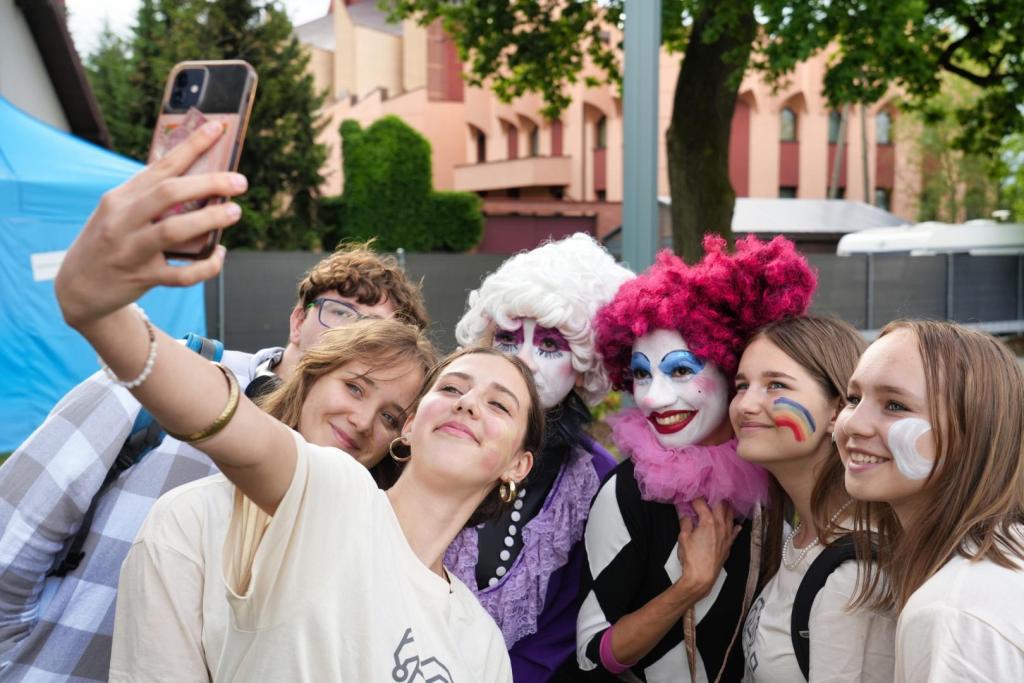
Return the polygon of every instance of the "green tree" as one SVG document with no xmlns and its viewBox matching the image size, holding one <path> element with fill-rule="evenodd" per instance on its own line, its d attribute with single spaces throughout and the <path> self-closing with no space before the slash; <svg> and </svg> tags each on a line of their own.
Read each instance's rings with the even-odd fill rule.
<svg viewBox="0 0 1024 683">
<path fill-rule="evenodd" d="M 917 220 L 924 221 L 932 220 L 952 222 L 990 217 L 999 204 L 1000 180 L 1006 169 L 999 154 L 983 153 L 963 149 L 956 144 L 962 129 L 955 113 L 973 108 L 984 93 L 981 88 L 946 73 L 940 93 L 922 104 L 912 114 L 907 131 L 898 131 L 899 137 L 913 143 L 913 164 L 921 178 L 921 189 Z"/>
<path fill-rule="evenodd" d="M 379 249 L 394 250 L 400 247 L 410 251 L 465 251 L 478 243 L 482 234 L 483 222 L 479 198 L 470 192 L 435 192 L 432 188 L 431 149 L 429 141 L 396 116 L 385 116 L 364 130 L 357 121 L 347 120 L 341 124 L 343 164 L 345 182 L 339 210 L 336 202 L 327 203 L 329 212 L 341 220 L 340 230 L 331 232 L 339 239 L 366 240 L 376 236 Z"/>
<path fill-rule="evenodd" d="M 834 45 L 824 83 L 825 94 L 834 110 L 846 104 L 875 102 L 893 86 L 903 89 L 911 103 L 924 103 L 938 92 L 941 72 L 951 73 L 985 89 L 973 106 L 954 113 L 962 128 L 954 143 L 967 150 L 992 151 L 1006 134 L 1023 127 L 1017 108 L 1024 100 L 1024 31 L 1024 2 L 1010 0 L 662 0 L 662 44 L 669 50 L 683 55 L 666 142 L 675 246 L 688 261 L 700 256 L 700 236 L 707 230 L 729 235 L 735 196 L 728 179 L 728 153 L 732 111 L 743 74 L 752 68 L 778 85 L 796 64 Z M 397 18 L 415 16 L 424 24 L 440 18 L 471 70 L 470 83 L 488 83 L 503 100 L 529 92 L 541 93 L 547 104 L 547 115 L 553 116 L 567 105 L 564 83 L 578 81 L 586 58 L 593 60 L 613 83 L 621 80 L 619 45 L 607 45 L 600 34 L 606 25 L 621 25 L 628 5 L 626 0 L 509 0 L 505 1 L 379 0 Z"/>
<path fill-rule="evenodd" d="M 324 124 L 318 114 L 325 95 L 316 92 L 307 68 L 309 57 L 293 34 L 292 24 L 278 3 L 268 0 L 142 0 L 130 38 L 123 42 L 108 34 L 87 61 L 90 78 L 93 83 L 117 151 L 145 161 L 168 73 L 176 62 L 194 59 L 243 59 L 254 66 L 260 79 L 239 170 L 249 178 L 250 189 L 242 199 L 243 217 L 239 225 L 224 233 L 224 243 L 230 247 L 293 249 L 320 246 L 316 199 L 327 148 L 315 141 Z"/>
</svg>

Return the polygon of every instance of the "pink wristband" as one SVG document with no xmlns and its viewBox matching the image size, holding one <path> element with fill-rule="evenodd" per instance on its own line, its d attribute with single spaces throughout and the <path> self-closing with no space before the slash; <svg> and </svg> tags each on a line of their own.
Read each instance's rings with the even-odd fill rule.
<svg viewBox="0 0 1024 683">
<path fill-rule="evenodd" d="M 600 642 L 599 651 L 602 666 L 608 671 L 613 674 L 620 674 L 630 669 L 632 664 L 627 665 L 620 662 L 616 659 L 613 653 L 611 641 L 614 626 L 610 626 L 603 634 Z"/>
</svg>

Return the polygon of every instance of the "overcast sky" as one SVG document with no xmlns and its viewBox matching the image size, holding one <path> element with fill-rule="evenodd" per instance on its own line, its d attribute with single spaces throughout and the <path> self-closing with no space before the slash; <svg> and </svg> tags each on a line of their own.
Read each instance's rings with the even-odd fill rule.
<svg viewBox="0 0 1024 683">
<path fill-rule="evenodd" d="M 120 35 L 127 35 L 134 21 L 140 0 L 64 0 L 68 10 L 69 28 L 79 53 L 83 60 L 97 45 L 105 21 L 109 22 L 112 29 Z M 281 0 L 294 24 L 301 24 L 325 15 L 329 4 L 328 0 Z"/>
</svg>

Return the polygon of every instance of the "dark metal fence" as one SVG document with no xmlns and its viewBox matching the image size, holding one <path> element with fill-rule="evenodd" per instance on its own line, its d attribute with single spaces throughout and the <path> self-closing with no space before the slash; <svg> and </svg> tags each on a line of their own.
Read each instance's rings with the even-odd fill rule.
<svg viewBox="0 0 1024 683">
<path fill-rule="evenodd" d="M 890 321 L 902 317 L 949 319 L 971 324 L 994 333 L 1024 333 L 1024 255 L 984 256 L 957 255 L 911 256 L 904 254 L 861 255 L 841 257 L 830 254 L 808 254 L 807 258 L 818 271 L 820 282 L 812 310 L 839 316 L 870 335 Z M 263 347 L 286 344 L 288 333 L 288 316 L 295 303 L 297 284 L 307 269 L 325 256 L 321 253 L 295 252 L 235 252 L 229 256 L 222 279 L 211 281 L 206 288 L 208 333 L 225 341 L 229 348 L 252 351 Z M 444 351 L 454 348 L 454 326 L 464 311 L 467 294 L 507 257 L 499 255 L 471 254 L 407 254 L 402 258 L 409 276 L 422 280 L 428 309 L 433 319 L 431 337 Z"/>
</svg>

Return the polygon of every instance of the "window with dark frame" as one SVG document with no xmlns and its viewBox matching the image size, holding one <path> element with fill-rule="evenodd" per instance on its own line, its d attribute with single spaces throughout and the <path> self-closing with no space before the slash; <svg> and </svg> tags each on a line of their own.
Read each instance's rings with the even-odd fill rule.
<svg viewBox="0 0 1024 683">
<path fill-rule="evenodd" d="M 791 109 L 787 107 L 782 110 L 780 117 L 780 141 L 785 142 L 797 142 L 797 114 Z"/>
</svg>

